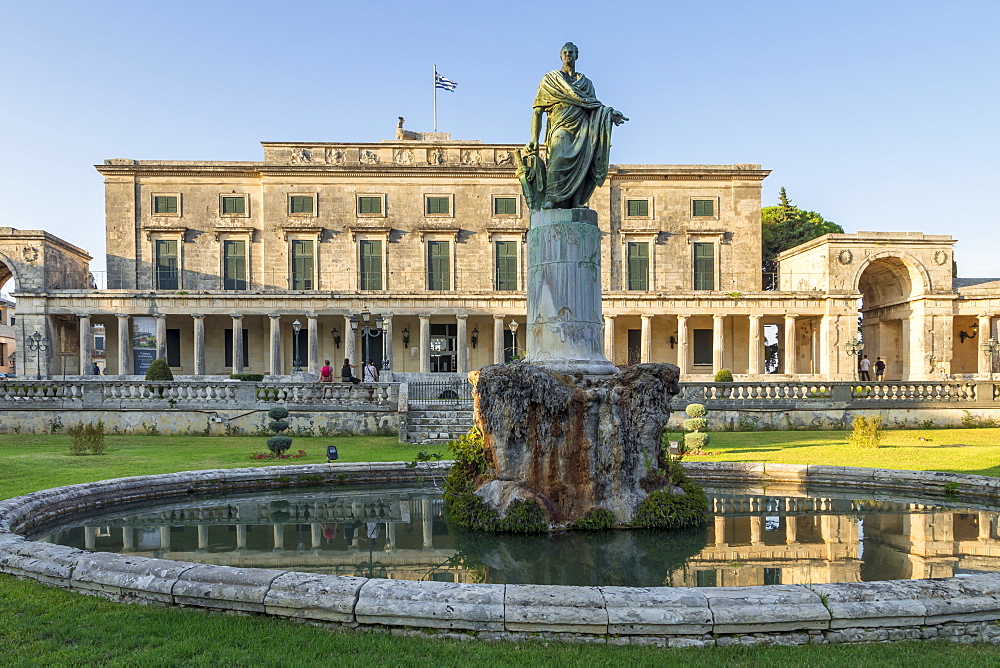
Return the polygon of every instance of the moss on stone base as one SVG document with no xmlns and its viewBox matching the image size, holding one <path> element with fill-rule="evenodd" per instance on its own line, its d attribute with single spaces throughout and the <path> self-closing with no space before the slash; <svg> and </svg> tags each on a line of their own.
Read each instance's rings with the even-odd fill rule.
<svg viewBox="0 0 1000 668">
<path fill-rule="evenodd" d="M 507 509 L 506 515 L 501 517 L 499 512 L 485 503 L 480 497 L 476 496 L 466 470 L 458 463 L 453 467 L 446 480 L 444 499 L 446 510 L 450 519 L 463 529 L 499 533 L 518 533 L 522 534 L 547 532 L 549 528 L 546 516 L 542 508 L 536 502 L 525 500 L 514 501 Z"/>
<path fill-rule="evenodd" d="M 570 524 L 570 529 L 585 531 L 600 531 L 613 528 L 615 524 L 615 519 L 613 514 L 610 510 L 598 508 L 593 508 L 580 518 Z"/>
<path fill-rule="evenodd" d="M 663 489 L 651 492 L 640 505 L 630 526 L 638 528 L 663 529 L 675 529 L 700 525 L 706 523 L 708 516 L 708 506 L 707 499 L 701 486 L 688 479 L 675 463 L 676 470 L 671 471 L 671 483 L 683 490 L 684 494 L 671 493 L 670 489 Z"/>
</svg>

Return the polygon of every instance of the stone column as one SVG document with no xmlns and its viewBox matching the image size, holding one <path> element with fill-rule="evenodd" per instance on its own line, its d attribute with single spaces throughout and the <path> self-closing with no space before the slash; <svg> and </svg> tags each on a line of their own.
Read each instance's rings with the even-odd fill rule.
<svg viewBox="0 0 1000 668">
<path fill-rule="evenodd" d="M 419 353 L 420 357 L 419 372 L 426 373 L 430 371 L 430 315 L 419 315 Z"/>
<path fill-rule="evenodd" d="M 155 315 L 156 321 L 155 325 L 156 333 L 156 355 L 158 359 L 166 360 L 167 356 L 166 331 L 166 316 L 162 314 Z"/>
<path fill-rule="evenodd" d="M 749 327 L 748 348 L 749 354 L 748 373 L 758 375 L 763 373 L 762 364 L 761 325 L 762 315 L 749 315 Z"/>
<path fill-rule="evenodd" d="M 307 369 L 308 373 L 318 376 L 320 367 L 319 358 L 319 342 L 318 317 L 316 313 L 307 314 L 308 328 L 308 352 Z"/>
<path fill-rule="evenodd" d="M 232 351 L 232 374 L 239 374 L 244 373 L 243 360 L 243 349 L 244 343 L 242 329 L 242 314 L 231 313 L 233 324 Z"/>
<path fill-rule="evenodd" d="M 986 351 L 982 349 L 981 343 L 989 340 L 992 334 L 991 321 L 991 315 L 987 314 L 982 314 L 977 317 L 978 329 L 978 333 L 977 338 L 974 342 L 979 349 L 977 375 L 982 379 L 990 379 L 992 359 Z"/>
<path fill-rule="evenodd" d="M 758 545 L 762 544 L 763 519 L 764 518 L 758 515 L 750 516 L 750 529 L 751 545 Z"/>
<path fill-rule="evenodd" d="M 651 338 L 651 327 L 652 315 L 644 314 L 641 317 L 640 363 L 649 363 L 652 361 L 651 356 L 652 343 Z"/>
<path fill-rule="evenodd" d="M 280 524 L 273 524 L 273 530 L 274 550 L 277 551 L 284 550 L 284 526 Z"/>
<path fill-rule="evenodd" d="M 206 375 L 205 337 L 205 329 L 204 316 L 201 314 L 192 314 L 194 326 L 193 331 L 193 371 L 195 375 Z"/>
<path fill-rule="evenodd" d="M 127 527 L 122 527 L 123 552 L 131 552 L 135 550 L 134 541 L 134 532 L 132 527 L 125 526 Z"/>
<path fill-rule="evenodd" d="M 356 336 L 354 331 L 351 326 L 350 315 L 344 315 L 344 346 L 345 358 L 350 360 L 351 364 L 358 364 L 356 357 Z M 340 366 L 339 360 L 334 360 L 334 366 Z M 359 372 L 362 370 L 359 366 Z"/>
<path fill-rule="evenodd" d="M 79 357 L 80 375 L 93 375 L 92 364 L 93 336 L 92 332 L 91 319 L 90 314 L 81 314 L 79 317 Z"/>
<path fill-rule="evenodd" d="M 197 534 L 198 550 L 202 551 L 207 549 L 209 545 L 208 536 L 208 526 L 204 524 L 199 524 L 197 527 Z"/>
<path fill-rule="evenodd" d="M 607 359 L 613 363 L 615 358 L 615 339 L 614 335 L 615 319 L 615 315 L 604 315 L 604 348 Z"/>
<path fill-rule="evenodd" d="M 824 379 L 832 380 L 835 367 L 833 356 L 832 333 L 835 322 L 834 317 L 829 312 L 821 316 L 820 325 L 820 334 L 819 357 L 818 363 L 816 369 L 817 373 L 823 374 Z M 829 302 L 826 309 L 830 308 Z"/>
<path fill-rule="evenodd" d="M 494 364 L 504 364 L 504 317 L 501 315 L 494 315 L 494 335 L 493 339 L 494 351 Z"/>
<path fill-rule="evenodd" d="M 320 549 L 322 545 L 322 540 L 323 536 L 321 523 L 314 522 L 310 524 L 310 531 L 311 549 L 316 550 Z"/>
<path fill-rule="evenodd" d="M 677 315 L 677 346 L 678 350 L 677 357 L 677 365 L 679 369 L 679 375 L 682 377 L 688 373 L 688 327 L 687 323 L 689 315 Z"/>
<path fill-rule="evenodd" d="M 115 314 L 118 321 L 118 373 L 121 375 L 130 375 L 132 370 L 131 347 L 131 339 L 130 316 L 125 314 Z"/>
<path fill-rule="evenodd" d="M 797 535 L 797 517 L 789 515 L 785 517 L 786 531 L 786 543 L 790 545 L 798 544 Z"/>
<path fill-rule="evenodd" d="M 784 374 L 796 374 L 795 328 L 795 324 L 796 316 L 787 314 L 784 317 Z"/>
<path fill-rule="evenodd" d="M 280 376 L 282 371 L 281 350 L 280 314 L 269 314 L 269 375 L 274 376 Z"/>
<path fill-rule="evenodd" d="M 714 519 L 714 543 L 717 547 L 721 547 L 726 544 L 725 537 L 725 518 L 717 515 Z"/>
<path fill-rule="evenodd" d="M 724 368 L 724 330 L 723 328 L 725 315 L 713 315 L 713 374 Z"/>
<path fill-rule="evenodd" d="M 468 355 L 467 328 L 467 314 L 456 314 L 457 324 L 457 349 L 456 353 L 457 357 L 457 372 L 465 375 L 468 371 Z"/>
<path fill-rule="evenodd" d="M 978 539 L 984 541 L 992 539 L 992 520 L 989 512 L 978 511 Z"/>
<path fill-rule="evenodd" d="M 247 541 L 247 525 L 243 524 L 237 524 L 236 527 L 236 541 L 237 549 L 246 549 Z"/>
<path fill-rule="evenodd" d="M 383 337 L 384 359 L 383 368 L 389 370 L 393 369 L 392 355 L 393 357 L 393 339 L 392 314 L 383 314 Z"/>
</svg>

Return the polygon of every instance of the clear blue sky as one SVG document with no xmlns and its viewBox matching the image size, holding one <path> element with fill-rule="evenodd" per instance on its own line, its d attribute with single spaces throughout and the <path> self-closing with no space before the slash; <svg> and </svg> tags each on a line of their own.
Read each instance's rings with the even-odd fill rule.
<svg viewBox="0 0 1000 668">
<path fill-rule="evenodd" d="M 526 142 L 535 86 L 544 72 L 558 67 L 558 48 L 569 39 L 581 48 L 578 68 L 595 82 L 599 98 L 633 119 L 615 133 L 612 163 L 759 163 L 773 172 L 764 185 L 764 205 L 774 204 L 783 185 L 796 205 L 822 214 L 850 231 L 867 230 L 916 231 L 956 236 L 960 276 L 1000 276 L 996 194 L 1000 180 L 998 57 L 1000 3 L 994 2 L 644 2 L 359 2 L 30 2 L 0 3 L 0 150 L 1 226 L 49 231 L 91 251 L 95 271 L 104 265 L 103 185 L 92 165 L 111 157 L 154 159 L 261 160 L 259 141 L 367 141 L 391 138 L 399 114 L 416 130 L 432 129 L 431 67 L 460 84 L 455 93 L 439 93 L 439 128 L 456 138 L 500 142 Z"/>
</svg>

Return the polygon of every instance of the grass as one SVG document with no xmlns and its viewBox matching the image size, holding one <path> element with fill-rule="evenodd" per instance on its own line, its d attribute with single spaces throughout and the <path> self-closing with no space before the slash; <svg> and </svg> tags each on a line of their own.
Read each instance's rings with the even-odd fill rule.
<svg viewBox="0 0 1000 668">
<path fill-rule="evenodd" d="M 1000 648 L 984 645 L 960 645 L 943 641 L 852 646 L 756 647 L 677 649 L 535 642 L 521 644 L 462 642 L 439 638 L 413 638 L 372 631 L 339 630 L 266 617 L 227 615 L 188 609 L 119 604 L 0 575 L 0 666 L 108 665 L 117 666 L 374 665 L 411 666 L 446 665 L 514 666 L 618 665 L 739 666 L 938 666 L 942 665 L 989 666 L 1000 664 Z M 208 468 L 231 468 L 273 464 L 249 460 L 250 453 L 265 449 L 263 437 L 110 436 L 107 455 L 76 457 L 69 455 L 69 435 L 0 435 L 0 499 L 54 486 L 122 476 Z M 873 451 L 847 446 L 847 432 L 713 432 L 709 456 L 688 458 L 699 461 L 752 461 L 866 466 L 1000 475 L 1000 445 L 1000 429 L 888 431 L 883 447 Z M 307 457 L 278 463 L 323 463 L 327 444 L 337 444 L 342 461 L 411 461 L 424 446 L 397 443 L 395 437 L 297 437 L 292 450 L 306 449 Z"/>
</svg>

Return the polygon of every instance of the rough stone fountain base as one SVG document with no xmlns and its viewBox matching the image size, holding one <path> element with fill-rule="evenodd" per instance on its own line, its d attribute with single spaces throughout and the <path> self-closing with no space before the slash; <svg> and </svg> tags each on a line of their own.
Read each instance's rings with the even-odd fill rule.
<svg viewBox="0 0 1000 668">
<path fill-rule="evenodd" d="M 557 374 L 538 364 L 491 365 L 469 375 L 473 386 L 476 423 L 482 433 L 486 470 L 469 484 L 477 497 L 503 517 L 516 505 L 537 504 L 543 511 L 548 528 L 565 527 L 601 511 L 610 526 L 633 525 L 642 504 L 656 491 L 659 498 L 684 496 L 684 490 L 670 485 L 669 458 L 664 452 L 661 435 L 670 415 L 670 398 L 678 392 L 678 367 L 668 364 L 642 364 L 624 368 L 611 375 L 594 376 Z"/>
</svg>

